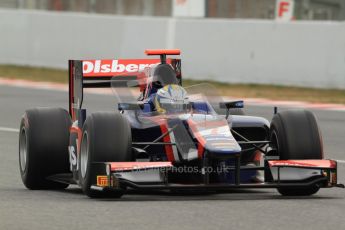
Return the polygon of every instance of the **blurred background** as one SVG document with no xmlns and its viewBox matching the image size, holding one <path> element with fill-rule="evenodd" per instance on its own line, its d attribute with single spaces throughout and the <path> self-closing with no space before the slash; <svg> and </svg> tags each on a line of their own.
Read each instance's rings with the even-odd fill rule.
<svg viewBox="0 0 345 230">
<path fill-rule="evenodd" d="M 182 52 L 182 69 L 185 77 L 194 80 L 210 80 L 229 83 L 278 85 L 338 89 L 345 89 L 345 21 L 345 0 L 0 0 L 0 28 L 1 40 L 6 42 L 0 42 L 0 64 L 67 69 L 67 59 L 92 59 L 145 58 L 144 50 L 148 48 L 158 49 L 167 48 L 180 48 Z"/>
<path fill-rule="evenodd" d="M 131 15 L 162 16 L 173 16 L 173 4 L 183 4 L 184 0 L 179 0 L 174 2 L 174 0 L 0 0 L 0 7 L 11 8 L 48 10 L 57 11 L 65 11 L 82 12 L 106 14 Z M 204 17 L 211 18 L 246 18 L 269 19 L 275 18 L 276 0 L 196 0 L 196 4 L 204 5 Z M 345 0 L 294 0 L 294 18 L 297 20 L 345 20 Z"/>
</svg>

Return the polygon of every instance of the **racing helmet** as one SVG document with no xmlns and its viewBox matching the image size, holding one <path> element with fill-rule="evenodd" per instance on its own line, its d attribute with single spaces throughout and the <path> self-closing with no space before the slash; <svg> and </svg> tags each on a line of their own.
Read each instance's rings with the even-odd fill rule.
<svg viewBox="0 0 345 230">
<path fill-rule="evenodd" d="M 178 84 L 178 81 L 176 77 L 176 74 L 172 67 L 168 64 L 158 64 L 153 70 L 153 74 L 152 87 L 156 89 L 159 89 L 169 84 Z"/>
<path fill-rule="evenodd" d="M 169 84 L 158 90 L 155 96 L 154 100 L 154 104 L 157 112 L 164 114 L 179 113 L 188 111 L 190 106 L 189 105 L 189 101 L 188 99 L 186 90 L 182 87 L 178 85 L 174 84 Z"/>
</svg>

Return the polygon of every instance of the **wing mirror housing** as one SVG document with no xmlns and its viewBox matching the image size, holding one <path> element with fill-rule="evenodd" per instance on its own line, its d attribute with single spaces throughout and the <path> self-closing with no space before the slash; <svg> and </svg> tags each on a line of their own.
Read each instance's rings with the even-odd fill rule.
<svg viewBox="0 0 345 230">
<path fill-rule="evenodd" d="M 244 107 L 244 103 L 243 100 L 239 100 L 239 101 L 220 102 L 219 105 L 220 108 L 225 109 L 226 109 L 226 117 L 225 117 L 227 120 L 230 114 L 230 109 L 233 108 L 242 108 Z"/>
</svg>

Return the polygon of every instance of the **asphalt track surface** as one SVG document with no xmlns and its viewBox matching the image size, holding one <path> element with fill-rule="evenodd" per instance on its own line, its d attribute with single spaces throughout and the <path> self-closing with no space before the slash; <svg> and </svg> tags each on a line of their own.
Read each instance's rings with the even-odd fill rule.
<svg viewBox="0 0 345 230">
<path fill-rule="evenodd" d="M 0 215 L 0 230 L 15 229 L 119 229 L 268 229 L 344 229 L 345 223 L 345 189 L 323 189 L 315 195 L 310 197 L 282 197 L 274 189 L 233 191 L 229 193 L 207 195 L 203 194 L 196 194 L 142 193 L 133 193 L 123 196 L 120 200 L 112 199 L 90 199 L 83 195 L 78 187 L 72 186 L 64 191 L 31 191 L 26 189 L 21 182 L 18 163 L 18 135 L 19 121 L 26 108 L 42 106 L 61 107 L 67 108 L 68 99 L 66 92 L 20 88 L 5 86 L 0 86 Z M 340 182 L 345 182 L 345 112 L 315 110 L 323 135 L 326 158 L 331 158 L 343 161 L 338 166 Z M 85 100 L 88 107 L 94 111 L 114 108 L 114 100 L 111 96 L 93 95 L 86 95 Z M 246 112 L 251 115 L 263 116 L 270 120 L 272 116 L 272 107 L 247 107 Z"/>
</svg>

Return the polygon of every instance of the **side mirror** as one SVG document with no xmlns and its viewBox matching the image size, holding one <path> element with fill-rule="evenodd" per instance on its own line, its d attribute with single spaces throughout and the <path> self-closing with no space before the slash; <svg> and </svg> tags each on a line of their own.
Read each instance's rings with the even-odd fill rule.
<svg viewBox="0 0 345 230">
<path fill-rule="evenodd" d="M 225 117 L 227 120 L 230 114 L 230 109 L 233 108 L 242 108 L 244 107 L 244 103 L 242 99 L 241 101 L 237 101 L 225 102 L 221 102 L 219 103 L 219 107 L 223 109 L 226 109 L 226 117 Z"/>
<path fill-rule="evenodd" d="M 135 103 L 136 102 L 132 103 L 118 103 L 118 109 L 119 111 L 130 110 L 139 110 L 144 108 L 144 103 L 139 102 Z"/>
<path fill-rule="evenodd" d="M 237 108 L 242 108 L 244 107 L 244 103 L 242 99 L 241 101 L 236 101 L 224 102 L 220 102 L 219 104 L 220 108 L 224 109 Z"/>
</svg>

